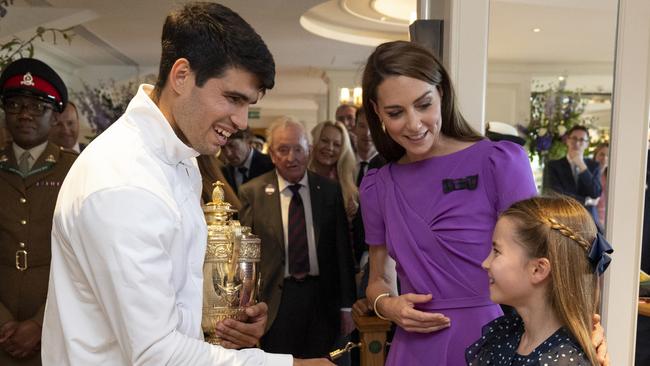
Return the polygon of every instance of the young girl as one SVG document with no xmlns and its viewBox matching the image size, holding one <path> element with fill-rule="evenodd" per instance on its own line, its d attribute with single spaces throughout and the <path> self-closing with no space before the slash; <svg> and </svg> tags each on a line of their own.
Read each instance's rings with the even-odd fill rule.
<svg viewBox="0 0 650 366">
<path fill-rule="evenodd" d="M 608 266 L 610 259 L 605 253 L 612 253 L 611 247 L 598 232 L 592 218 L 582 205 L 573 199 L 561 197 L 537 197 L 515 203 L 503 213 L 497 222 L 493 237 L 493 250 L 483 263 L 483 267 L 488 273 L 492 301 L 513 306 L 519 314 L 502 316 L 487 324 L 482 331 L 483 336 L 466 350 L 467 365 L 591 365 L 598 364 L 594 347 L 591 340 L 592 316 L 597 310 L 598 288 L 598 278 Z"/>
</svg>

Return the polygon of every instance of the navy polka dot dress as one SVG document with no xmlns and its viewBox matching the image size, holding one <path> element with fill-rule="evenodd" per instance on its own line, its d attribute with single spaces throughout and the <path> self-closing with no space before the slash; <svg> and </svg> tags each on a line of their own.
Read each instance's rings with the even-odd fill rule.
<svg viewBox="0 0 650 366">
<path fill-rule="evenodd" d="M 588 358 L 584 353 L 578 343 L 565 328 L 560 328 L 528 355 L 519 355 L 516 351 L 524 331 L 524 325 L 522 319 L 517 315 L 505 315 L 494 320 L 483 327 L 482 332 L 482 337 L 471 345 L 466 351 L 466 357 L 467 365 L 472 366 L 494 365 L 521 366 L 587 366 L 591 365 Z"/>
</svg>

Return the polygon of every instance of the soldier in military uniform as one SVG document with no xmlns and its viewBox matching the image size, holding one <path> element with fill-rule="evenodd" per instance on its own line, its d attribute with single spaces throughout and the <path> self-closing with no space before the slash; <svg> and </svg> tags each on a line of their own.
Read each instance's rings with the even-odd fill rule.
<svg viewBox="0 0 650 366">
<path fill-rule="evenodd" d="M 0 365 L 41 365 L 40 350 L 41 331 L 47 291 L 51 256 L 50 239 L 53 213 L 59 189 L 77 154 L 48 142 L 48 133 L 55 118 L 64 108 L 67 101 L 67 91 L 63 82 L 54 70 L 39 60 L 24 58 L 9 64 L 0 77 L 0 96 L 5 115 L 7 128 L 14 141 L 0 152 L 0 244 Z"/>
</svg>

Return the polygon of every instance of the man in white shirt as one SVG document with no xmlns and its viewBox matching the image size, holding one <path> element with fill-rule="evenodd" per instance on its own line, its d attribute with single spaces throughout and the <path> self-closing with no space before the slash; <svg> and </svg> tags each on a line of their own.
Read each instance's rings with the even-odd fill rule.
<svg viewBox="0 0 650 366">
<path fill-rule="evenodd" d="M 214 3 L 191 3 L 168 15 L 163 28 L 161 64 L 156 86 L 142 85 L 123 116 L 89 145 L 71 170 L 61 189 L 54 215 L 52 235 L 52 265 L 43 331 L 43 365 L 299 365 L 310 361 L 292 360 L 291 356 L 265 353 L 258 349 L 230 350 L 203 342 L 201 326 L 203 267 L 207 230 L 200 204 L 201 180 L 195 156 L 215 154 L 231 134 L 247 125 L 248 106 L 274 85 L 274 61 L 264 42 L 245 21 L 229 9 Z M 223 321 L 219 327 L 228 347 L 251 347 L 259 340 L 266 323 L 266 304 L 248 308 L 249 322 Z"/>
</svg>

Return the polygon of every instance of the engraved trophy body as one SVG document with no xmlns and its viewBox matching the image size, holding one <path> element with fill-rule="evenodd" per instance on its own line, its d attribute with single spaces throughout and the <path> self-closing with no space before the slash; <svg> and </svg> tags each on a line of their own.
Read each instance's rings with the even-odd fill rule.
<svg viewBox="0 0 650 366">
<path fill-rule="evenodd" d="M 213 344 L 220 344 L 221 339 L 215 334 L 216 325 L 225 319 L 246 320 L 245 308 L 256 303 L 256 299 L 259 286 L 258 264 L 260 259 L 261 242 L 258 237 L 251 233 L 250 228 L 240 225 L 239 220 L 232 220 L 232 214 L 236 212 L 224 199 L 223 183 L 217 182 L 213 191 L 212 201 L 203 207 L 207 225 L 208 233 L 206 253 L 203 268 L 204 281 L 203 286 L 203 306 L 202 325 L 206 341 Z"/>
</svg>

